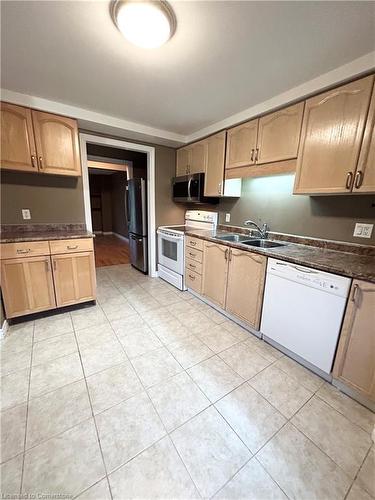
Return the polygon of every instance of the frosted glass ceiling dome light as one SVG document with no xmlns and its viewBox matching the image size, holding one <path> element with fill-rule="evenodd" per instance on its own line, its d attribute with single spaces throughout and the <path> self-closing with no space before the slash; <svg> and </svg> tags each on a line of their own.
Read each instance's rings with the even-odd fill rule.
<svg viewBox="0 0 375 500">
<path fill-rule="evenodd" d="M 155 48 L 159 47 L 168 41 L 174 34 L 176 27 L 176 20 L 173 11 L 167 2 L 159 0 L 155 1 L 123 0 L 114 0 L 111 4 L 111 14 L 114 22 L 119 30 L 128 41 L 142 48 Z"/>
</svg>

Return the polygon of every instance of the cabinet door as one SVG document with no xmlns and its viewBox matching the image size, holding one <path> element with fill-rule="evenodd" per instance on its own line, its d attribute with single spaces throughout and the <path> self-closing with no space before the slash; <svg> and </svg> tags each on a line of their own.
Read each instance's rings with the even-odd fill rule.
<svg viewBox="0 0 375 500">
<path fill-rule="evenodd" d="M 346 310 L 333 371 L 334 376 L 342 381 L 348 386 L 354 389 L 368 399 L 375 401 L 375 284 L 368 283 L 363 281 L 354 280 L 352 284 L 351 293 Z"/>
<path fill-rule="evenodd" d="M 72 119 L 52 114 L 35 111 L 32 111 L 32 115 L 34 127 L 35 138 L 38 156 L 39 170 L 43 173 L 73 176 L 81 176 L 81 171 L 79 150 L 77 122 Z"/>
<path fill-rule="evenodd" d="M 225 307 L 225 302 L 227 278 L 228 261 L 229 247 L 211 242 L 205 242 L 204 246 L 203 267 L 203 283 L 202 285 L 203 295 L 216 304 L 223 308 Z"/>
<path fill-rule="evenodd" d="M 258 119 L 256 119 L 233 128 L 227 131 L 226 169 L 228 169 L 250 165 L 254 164 L 255 152 L 257 143 Z"/>
<path fill-rule="evenodd" d="M 191 150 L 191 159 L 189 173 L 193 174 L 196 173 L 203 173 L 206 171 L 207 159 L 207 140 L 203 140 L 193 144 L 190 146 Z"/>
<path fill-rule="evenodd" d="M 306 101 L 299 154 L 297 162 L 297 168 L 294 193 L 308 193 L 322 194 L 351 192 L 368 110 L 373 81 L 373 75 L 324 93 Z"/>
<path fill-rule="evenodd" d="M 213 135 L 207 139 L 207 163 L 206 174 L 204 182 L 204 196 L 221 196 L 224 192 L 224 171 L 225 149 L 225 145 L 226 131 Z"/>
<path fill-rule="evenodd" d="M 177 150 L 176 176 L 181 176 L 185 175 L 189 173 L 189 168 L 191 159 L 190 157 L 191 153 L 191 149 L 188 147 L 187 147 Z"/>
<path fill-rule="evenodd" d="M 56 255 L 52 256 L 53 268 L 56 296 L 56 301 L 58 306 L 64 306 L 87 301 L 94 300 L 96 296 L 96 282 L 94 256 L 94 252 L 83 252 L 81 253 Z"/>
<path fill-rule="evenodd" d="M 235 249 L 231 249 L 229 260 L 228 280 L 226 302 L 226 310 L 242 319 L 258 331 L 262 304 L 265 274 L 266 268 L 266 257 Z"/>
<path fill-rule="evenodd" d="M 56 307 L 52 277 L 50 257 L 42 256 L 44 257 L 23 258 L 4 260 L 1 262 L 2 274 L 2 288 L 5 308 L 7 318 L 11 318 L 41 311 L 52 309 Z"/>
<path fill-rule="evenodd" d="M 5 103 L 1 103 L 1 168 L 14 170 L 34 172 L 38 171 L 36 156 L 36 151 L 33 131 L 31 110 L 27 108 Z"/>
<path fill-rule="evenodd" d="M 258 164 L 274 162 L 297 158 L 303 116 L 304 102 L 296 104 L 260 118 L 259 123 L 256 160 Z"/>
<path fill-rule="evenodd" d="M 353 192 L 375 192 L 375 87 L 374 87 L 367 120 L 362 146 L 353 188 Z"/>
</svg>

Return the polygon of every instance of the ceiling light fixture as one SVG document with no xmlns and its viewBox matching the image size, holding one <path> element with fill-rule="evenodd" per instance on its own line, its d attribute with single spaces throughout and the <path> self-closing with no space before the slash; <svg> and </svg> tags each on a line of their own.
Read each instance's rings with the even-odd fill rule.
<svg viewBox="0 0 375 500">
<path fill-rule="evenodd" d="M 160 0 L 153 1 L 131 0 L 113 0 L 110 7 L 112 19 L 119 30 L 128 41 L 142 48 L 155 48 L 159 47 L 168 41 L 173 35 L 176 29 L 176 19 L 172 9 L 167 2 Z"/>
</svg>

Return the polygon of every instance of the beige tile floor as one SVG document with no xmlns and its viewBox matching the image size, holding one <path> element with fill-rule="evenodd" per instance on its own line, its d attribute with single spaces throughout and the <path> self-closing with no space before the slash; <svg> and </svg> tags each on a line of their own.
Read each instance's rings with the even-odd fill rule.
<svg viewBox="0 0 375 500">
<path fill-rule="evenodd" d="M 98 269 L 98 304 L 12 326 L 7 337 L 1 341 L 1 490 L 4 495 L 64 495 L 82 499 L 181 499 L 200 498 L 253 499 L 360 500 L 375 498 L 375 453 L 371 435 L 375 420 L 374 414 L 186 292 L 182 293 L 160 280 L 146 277 L 126 265 Z"/>
</svg>

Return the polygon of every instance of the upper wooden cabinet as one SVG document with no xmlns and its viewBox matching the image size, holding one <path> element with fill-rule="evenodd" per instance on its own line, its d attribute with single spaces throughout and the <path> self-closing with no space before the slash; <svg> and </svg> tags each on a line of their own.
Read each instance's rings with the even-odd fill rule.
<svg viewBox="0 0 375 500">
<path fill-rule="evenodd" d="M 219 244 L 209 242 L 205 242 L 204 245 L 203 268 L 202 293 L 211 301 L 223 308 L 225 307 L 226 289 L 227 279 L 228 261 L 229 247 Z"/>
<path fill-rule="evenodd" d="M 363 193 L 370 192 L 375 192 L 375 87 L 374 85 L 370 106 L 360 155 L 353 185 L 353 192 Z"/>
<path fill-rule="evenodd" d="M 366 398 L 375 401 L 375 284 L 370 283 L 358 280 L 354 280 L 352 284 L 350 298 L 348 302 L 345 314 L 333 371 L 334 377 L 340 380 Z"/>
<path fill-rule="evenodd" d="M 334 89 L 312 98 L 306 101 L 294 190 L 295 194 L 330 194 L 351 192 L 355 178 L 358 159 L 369 106 L 374 77 L 370 76 Z"/>
<path fill-rule="evenodd" d="M 1 168 L 14 170 L 71 176 L 81 176 L 77 121 L 72 119 L 48 113 L 41 112 L 18 106 L 2 103 L 1 110 L 2 139 Z"/>
<path fill-rule="evenodd" d="M 304 106 L 304 102 L 299 103 L 262 117 L 259 120 L 257 146 L 255 156 L 256 163 L 263 164 L 297 158 L 302 122 Z"/>
<path fill-rule="evenodd" d="M 258 123 L 258 119 L 256 119 L 227 130 L 227 142 L 226 161 L 225 168 L 228 169 L 251 165 L 255 163 L 255 152 L 257 145 Z"/>
<path fill-rule="evenodd" d="M 224 191 L 224 172 L 225 150 L 226 132 L 224 131 L 207 138 L 207 162 L 205 180 L 204 195 L 214 197 L 223 195 Z"/>
<path fill-rule="evenodd" d="M 1 103 L 1 169 L 7 169 L 25 171 L 38 171 L 37 156 L 34 136 L 31 109 L 6 103 Z"/>
<path fill-rule="evenodd" d="M 257 164 L 262 164 L 278 162 L 297 158 L 300 136 L 304 105 L 304 102 L 302 102 L 248 122 L 228 130 L 226 165 L 226 169 L 251 166 Z"/>
<path fill-rule="evenodd" d="M 207 140 L 203 140 L 193 144 L 190 146 L 191 156 L 189 174 L 202 173 L 206 172 L 207 158 Z"/>
<path fill-rule="evenodd" d="M 189 174 L 189 170 L 191 158 L 191 148 L 189 147 L 185 147 L 177 150 L 176 167 L 176 176 L 181 176 Z"/>
<path fill-rule="evenodd" d="M 259 330 L 260 317 L 261 313 L 264 284 L 267 258 L 263 256 L 252 253 L 231 248 L 229 255 L 229 263 L 226 302 L 226 310 L 231 313 L 237 316 L 257 330 Z"/>
<path fill-rule="evenodd" d="M 7 318 L 11 318 L 42 311 L 48 310 L 56 307 L 51 267 L 50 256 L 41 256 L 39 257 L 25 257 L 14 259 L 2 260 L 1 264 L 2 276 L 2 285 L 5 309 Z"/>
<path fill-rule="evenodd" d="M 53 174 L 66 175 L 73 176 L 80 175 L 80 163 L 77 122 L 72 119 L 47 113 L 32 111 L 33 120 L 36 145 L 38 154 L 39 168 L 42 172 Z"/>
<path fill-rule="evenodd" d="M 206 168 L 207 160 L 207 140 L 203 140 L 198 142 L 182 148 L 177 151 L 177 156 L 176 175 L 179 176 L 197 173 L 201 173 L 205 172 Z"/>
</svg>

